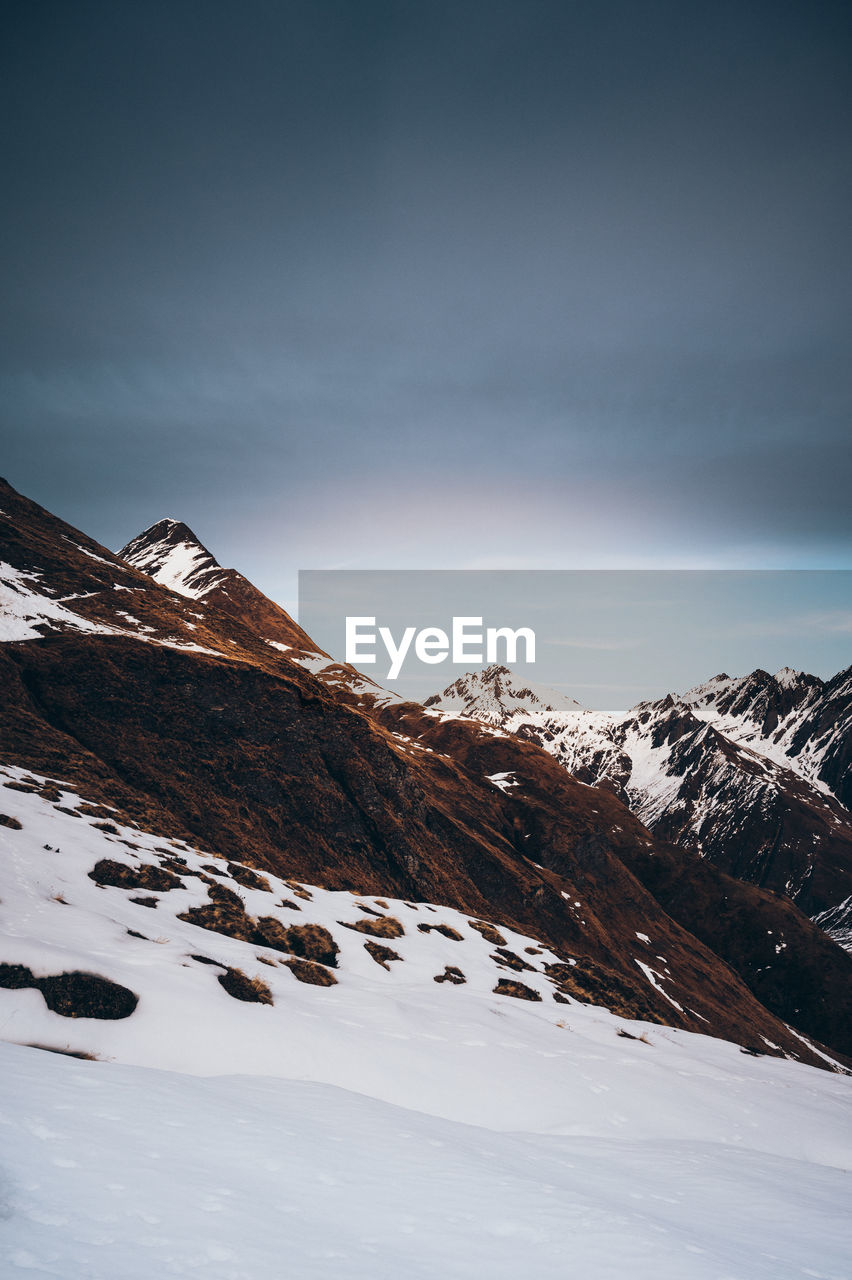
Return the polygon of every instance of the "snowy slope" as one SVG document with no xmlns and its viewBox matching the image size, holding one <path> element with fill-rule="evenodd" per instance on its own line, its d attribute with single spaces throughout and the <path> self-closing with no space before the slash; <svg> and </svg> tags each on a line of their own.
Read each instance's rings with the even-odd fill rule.
<svg viewBox="0 0 852 1280">
<path fill-rule="evenodd" d="M 226 573 L 207 549 L 197 539 L 188 526 L 170 517 L 158 522 L 132 540 L 118 553 L 121 559 L 153 577 L 163 586 L 191 599 L 201 598 L 223 582 Z"/>
<path fill-rule="evenodd" d="M 619 1041 L 622 1073 L 602 1071 L 591 1099 L 607 1098 L 605 1118 L 589 1120 L 582 1135 L 565 1130 L 563 1109 L 555 1105 L 550 1132 L 497 1131 L 394 1106 L 379 1098 L 312 1082 L 235 1076 L 204 1079 L 99 1062 L 85 1062 L 0 1044 L 4 1091 L 0 1114 L 4 1137 L 0 1166 L 0 1258 L 6 1277 L 45 1275 L 70 1280 L 149 1280 L 153 1276 L 198 1276 L 219 1280 L 280 1280 L 281 1274 L 316 1280 L 395 1280 L 399 1277 L 514 1280 L 518 1277 L 657 1280 L 846 1280 L 852 1241 L 849 1213 L 848 1081 L 790 1064 L 705 1054 L 706 1046 L 684 1035 L 684 1044 L 647 1047 Z M 648 1104 L 647 1136 L 639 1137 L 623 1124 L 624 1081 L 632 1077 L 631 1092 Z M 727 1133 L 718 1104 L 729 1087 L 736 1089 L 736 1122 Z M 694 1136 L 690 1118 L 701 1110 L 705 1137 Z M 670 1121 L 677 1134 L 653 1133 L 659 1119 Z M 667 1063 L 643 1064 L 663 1049 Z"/>
<path fill-rule="evenodd" d="M 87 597 L 72 594 L 58 598 L 42 583 L 42 575 L 36 571 L 22 571 L 0 560 L 0 642 L 15 642 L 42 638 L 52 631 L 76 631 L 90 635 L 123 636 L 193 652 L 214 653 L 220 652 L 173 635 L 157 635 L 155 628 L 143 623 L 128 610 L 134 606 L 128 601 L 128 609 L 114 608 L 114 623 L 88 617 L 75 606 L 75 601 Z"/>
<path fill-rule="evenodd" d="M 783 668 L 773 676 L 759 669 L 747 676 L 733 678 L 723 674 L 687 691 L 681 698 L 698 718 L 714 726 L 734 742 L 753 748 L 768 758 L 795 771 L 818 788 L 830 794 L 832 789 L 820 778 L 822 764 L 833 735 L 808 738 L 798 746 L 799 730 L 808 722 L 824 696 L 825 684 L 817 678 L 790 668 Z"/>
<path fill-rule="evenodd" d="M 4 1082 L 0 1111 L 0 1267 L 4 1275 L 47 1274 L 66 1280 L 108 1280 L 203 1274 L 218 1280 L 277 1280 L 282 1273 L 308 1277 L 541 1277 L 587 1276 L 682 1280 L 842 1277 L 852 1243 L 847 1208 L 852 1146 L 852 1078 L 771 1056 L 754 1056 L 723 1040 L 623 1018 L 555 994 L 545 947 L 496 923 L 501 939 L 483 937 L 482 924 L 442 906 L 328 891 L 268 876 L 128 826 L 58 784 L 6 766 L 2 806 L 16 816 L 0 826 L 0 982 L 23 965 L 36 977 L 83 971 L 99 975 L 139 996 L 126 1017 L 63 1016 L 32 986 L 0 987 L 0 1061 Z M 219 886 L 238 896 L 250 918 L 327 927 L 338 949 L 330 987 L 298 980 L 287 952 L 180 920 Z M 648 935 L 635 936 L 635 963 L 674 1000 L 678 981 Z M 231 971 L 265 983 L 273 1004 L 236 999 L 218 980 Z M 138 877 L 167 871 L 183 883 L 144 888 L 108 883 L 104 861 Z M 398 919 L 405 932 L 381 939 L 345 926 Z M 520 980 L 540 1001 L 497 994 L 494 987 Z M 366 944 L 388 947 L 400 958 L 377 964 Z M 531 967 L 518 971 L 503 961 L 509 955 Z M 438 981 L 450 968 L 467 981 Z"/>
<path fill-rule="evenodd" d="M 585 1021 L 592 1040 L 617 1049 L 624 1020 L 563 995 L 558 971 L 548 974 L 547 965 L 576 963 L 499 924 L 499 936 L 484 936 L 482 923 L 447 907 L 319 889 L 264 874 L 116 822 L 105 806 L 90 806 L 59 784 L 4 766 L 2 800 L 13 825 L 0 824 L 0 1025 L 3 1037 L 138 1064 L 200 1073 L 243 1072 L 318 1079 L 454 1118 L 504 1127 L 550 1125 L 551 1106 L 565 1088 L 564 1019 Z M 319 925 L 328 930 L 338 950 L 336 963 L 306 976 L 333 982 L 328 987 L 297 980 L 290 949 L 240 937 L 227 921 L 217 932 L 181 917 L 211 906 L 211 892 L 236 895 L 250 920 L 291 926 Z M 24 966 L 37 977 L 93 971 L 139 998 L 130 1016 L 112 1020 L 65 1016 L 49 1009 L 42 993 L 31 985 L 9 988 L 9 967 Z M 652 937 L 636 934 L 634 962 L 647 982 L 677 1008 L 685 998 L 676 975 Z M 263 981 L 273 1003 L 257 1005 L 232 996 L 217 980 L 230 969 Z M 536 1064 L 536 1090 L 527 1090 L 529 1045 L 524 1027 L 548 1041 Z M 339 1045 L 353 1040 L 352 1026 L 360 1028 L 355 1057 L 340 1054 Z M 396 953 L 382 965 L 368 950 L 377 945 Z M 494 991 L 501 982 L 521 985 L 520 997 Z M 117 864 L 128 876 L 126 885 L 114 883 Z M 140 883 L 153 872 L 164 888 Z M 399 925 L 383 937 L 385 916 Z M 483 1072 L 490 1077 L 489 1091 L 481 1088 Z M 294 1022 L 311 1033 L 294 1035 Z M 577 1123 L 593 1103 L 586 1098 Z M 636 1036 L 654 1024 L 639 1023 Z"/>
<path fill-rule="evenodd" d="M 852 1077 L 777 1057 L 747 1053 L 728 1041 L 622 1017 L 564 995 L 550 965 L 558 958 L 535 939 L 439 905 L 325 890 L 260 872 L 122 822 L 107 806 L 89 804 L 62 783 L 5 765 L 0 774 L 0 1070 L 0 1271 L 5 1275 L 44 1274 L 66 1280 L 131 1280 L 201 1274 L 217 1280 L 279 1280 L 282 1272 L 315 1280 L 535 1276 L 562 1280 L 567 1271 L 590 1279 L 683 1280 L 842 1277 L 852 1243 L 847 1208 L 852 1146 Z M 652 932 L 634 935 L 633 963 L 668 1001 L 683 999 L 676 972 Z M 95 1006 L 62 1002 L 64 977 L 79 982 L 91 974 L 120 999 Z M 300 960 L 288 932 L 311 924 L 326 930 L 336 954 Z M 192 912 L 221 911 L 203 928 Z"/>
</svg>

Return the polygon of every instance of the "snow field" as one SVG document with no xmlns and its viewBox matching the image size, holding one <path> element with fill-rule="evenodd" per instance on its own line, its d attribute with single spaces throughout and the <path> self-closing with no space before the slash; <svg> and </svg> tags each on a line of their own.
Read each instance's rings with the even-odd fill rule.
<svg viewBox="0 0 852 1280">
<path fill-rule="evenodd" d="M 795 1159 L 695 1140 L 643 1141 L 498 1132 L 391 1106 L 386 1102 L 318 1083 L 234 1077 L 206 1079 L 108 1063 L 87 1062 L 0 1044 L 3 1077 L 0 1258 L 8 1277 L 42 1275 L 71 1280 L 149 1280 L 153 1276 L 204 1276 L 213 1280 L 277 1280 L 284 1274 L 307 1280 L 396 1280 L 401 1277 L 516 1280 L 520 1277 L 655 1280 L 846 1280 L 852 1240 L 848 1211 L 848 1173 Z M 714 1084 L 706 1084 L 706 1100 L 712 1106 Z"/>
<path fill-rule="evenodd" d="M 553 955 L 495 921 L 509 948 L 539 969 L 515 975 L 494 965 L 494 948 L 453 909 L 301 886 L 268 876 L 273 893 L 241 887 L 228 876 L 225 861 L 112 820 L 115 833 L 97 828 L 105 813 L 72 816 L 81 799 L 60 783 L 60 801 L 0 786 L 0 810 L 20 820 L 21 830 L 0 826 L 0 962 L 29 965 L 38 976 L 79 969 L 101 974 L 139 994 L 137 1011 L 120 1021 L 60 1017 L 35 989 L 0 990 L 0 1039 L 0 1126 L 0 1274 L 99 1280 L 202 1275 L 217 1280 L 434 1277 L 675 1280 L 848 1280 L 852 1238 L 848 1211 L 852 1144 L 852 1079 L 781 1059 L 749 1057 L 727 1042 L 612 1016 L 604 1008 L 556 1003 L 541 965 Z M 335 987 L 302 985 L 281 962 L 281 953 L 199 928 L 175 916 L 208 900 L 204 883 L 186 874 L 184 888 L 159 893 L 156 910 L 131 902 L 139 891 L 96 885 L 87 874 L 101 857 L 135 865 L 157 862 L 170 850 L 192 867 L 216 866 L 252 916 L 274 915 L 287 924 L 322 923 L 340 946 Z M 385 971 L 364 951 L 366 937 L 338 923 L 370 918 L 359 903 L 402 922 L 404 936 L 379 940 L 402 956 Z M 199 954 L 263 979 L 273 992 L 273 1006 L 235 1001 L 217 982 L 218 968 L 191 960 Z M 493 995 L 497 977 L 516 977 L 542 994 L 541 1004 Z M 84 1061 L 27 1047 L 32 1044 L 97 1054 L 99 1061 Z M 465 972 L 464 986 L 432 981 L 449 963 Z M 463 941 L 417 930 L 417 923 L 448 925 Z M 7 767 L 0 784 L 33 776 Z"/>
</svg>

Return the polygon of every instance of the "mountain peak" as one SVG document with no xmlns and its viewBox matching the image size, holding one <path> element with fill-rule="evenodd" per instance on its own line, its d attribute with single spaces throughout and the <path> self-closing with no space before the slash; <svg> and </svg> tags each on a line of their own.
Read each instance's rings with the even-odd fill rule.
<svg viewBox="0 0 852 1280">
<path fill-rule="evenodd" d="M 182 595 L 196 599 L 208 593 L 210 589 L 218 584 L 217 578 L 224 572 L 214 557 L 185 523 L 167 516 L 145 529 L 122 548 L 117 554 L 129 564 L 154 578 L 162 585 Z"/>
<path fill-rule="evenodd" d="M 492 723 L 501 723 L 507 715 L 523 712 L 528 714 L 559 713 L 567 714 L 584 711 L 578 702 L 554 689 L 529 682 L 522 676 L 497 663 L 481 669 L 465 673 L 441 693 L 428 698 L 424 705 L 439 707 L 448 714 L 483 720 Z"/>
<path fill-rule="evenodd" d="M 145 551 L 165 542 L 175 545 L 182 543 L 203 552 L 212 564 L 219 565 L 210 551 L 204 545 L 190 527 L 184 522 L 173 517 L 164 517 L 145 529 L 126 544 L 118 554 L 125 559 L 142 556 Z"/>
<path fill-rule="evenodd" d="M 267 642 L 280 649 L 302 651 L 316 656 L 316 646 L 280 606 L 271 601 L 237 570 L 223 567 L 187 524 L 172 517 L 165 517 L 141 532 L 118 552 L 120 558 L 174 592 L 194 600 L 204 600 L 236 618 Z"/>
<path fill-rule="evenodd" d="M 184 522 L 172 517 L 164 517 L 138 535 L 134 541 L 149 538 L 173 535 L 177 535 L 202 545 L 192 530 Z"/>
</svg>

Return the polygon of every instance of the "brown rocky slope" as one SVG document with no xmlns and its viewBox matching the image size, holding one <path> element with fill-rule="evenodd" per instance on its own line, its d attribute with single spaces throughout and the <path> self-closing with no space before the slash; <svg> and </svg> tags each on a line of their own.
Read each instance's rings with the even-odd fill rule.
<svg viewBox="0 0 852 1280">
<path fill-rule="evenodd" d="M 1 558 L 37 583 L 42 596 L 110 627 L 131 589 L 136 632 L 129 623 L 102 634 L 82 631 L 65 617 L 29 621 L 37 636 L 8 643 L 0 651 L 0 755 L 5 761 L 65 780 L 149 829 L 192 840 L 242 862 L 323 885 L 441 903 L 533 933 L 576 962 L 573 993 L 624 1012 L 722 1036 L 764 1051 L 769 1042 L 806 1060 L 819 1061 L 747 988 L 730 966 L 678 922 L 636 875 L 674 861 L 616 798 L 577 782 L 536 746 L 401 709 L 386 721 L 358 710 L 214 605 L 173 595 L 6 488 L 2 493 Z M 799 1027 L 840 1052 L 847 1051 L 849 985 L 842 952 L 826 940 L 831 956 L 818 951 L 822 935 L 801 917 L 801 928 L 783 953 L 796 948 L 816 990 L 817 974 L 829 997 L 824 1009 L 812 1001 L 797 1014 Z M 490 778 L 496 772 L 512 772 L 518 784 L 505 794 Z M 403 715 L 430 720 L 416 742 Z M 781 918 L 766 895 L 768 928 Z M 190 649 L 185 636 L 204 637 Z"/>
</svg>

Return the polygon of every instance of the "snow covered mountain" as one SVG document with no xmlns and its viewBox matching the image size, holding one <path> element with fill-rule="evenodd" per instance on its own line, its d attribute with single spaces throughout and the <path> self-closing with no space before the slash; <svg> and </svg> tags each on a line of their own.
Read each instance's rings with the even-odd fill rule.
<svg viewBox="0 0 852 1280">
<path fill-rule="evenodd" d="M 313 1277 L 564 1276 L 566 1255 L 588 1277 L 630 1274 L 644 1280 L 707 1280 L 724 1274 L 791 1278 L 806 1269 L 840 1276 L 849 1245 L 845 1179 L 850 1161 L 848 1055 L 852 1054 L 852 960 L 788 901 L 744 883 L 652 834 L 610 789 L 582 785 L 530 737 L 360 690 L 250 584 L 192 555 L 193 596 L 170 589 L 0 483 L 0 839 L 0 1040 L 5 1089 L 0 1105 L 0 1254 L 4 1275 L 41 1272 L 79 1280 L 199 1274 L 218 1280 L 274 1280 L 282 1267 Z"/>
<path fill-rule="evenodd" d="M 400 702 L 399 698 L 347 664 L 336 662 L 317 646 L 283 609 L 268 598 L 237 570 L 223 568 L 187 525 L 167 517 L 144 530 L 121 549 L 119 557 L 170 590 L 223 611 L 251 630 L 262 640 L 319 678 L 351 705 L 367 708 Z"/>
<path fill-rule="evenodd" d="M 532 683 L 521 683 L 507 668 L 493 665 L 481 671 L 460 677 L 438 697 L 430 698 L 425 705 L 436 706 L 447 715 L 473 718 L 492 723 L 502 723 L 506 718 L 538 716 L 553 718 L 591 715 L 575 700 L 545 686 Z"/>
<path fill-rule="evenodd" d="M 630 952 L 636 936 L 662 930 L 686 989 L 676 1003 L 722 1035 L 743 1041 L 768 1008 L 775 1019 L 764 1034 L 781 1043 L 777 1019 L 852 1055 L 852 989 L 848 958 L 796 910 L 653 838 L 613 794 L 579 785 L 539 746 L 488 726 L 377 695 L 321 655 L 272 643 L 264 631 L 270 609 L 287 616 L 247 583 L 259 606 L 244 616 L 202 596 L 190 599 L 166 588 L 1 484 L 0 555 L 14 581 L 32 584 L 33 595 L 10 590 L 8 645 L 0 646 L 0 760 L 55 778 L 164 836 L 192 840 L 263 869 L 340 891 L 350 889 L 426 901 L 494 919 L 586 958 L 583 989 L 588 998 L 625 1013 L 691 1023 L 652 983 Z"/>
<path fill-rule="evenodd" d="M 537 747 L 465 728 L 453 750 L 357 709 L 314 675 L 299 656 L 267 643 L 265 606 L 246 620 L 201 595 L 188 598 L 165 588 L 7 488 L 2 493 L 4 562 L 41 590 L 0 655 L 1 760 L 77 787 L 78 793 L 163 836 L 194 841 L 263 870 L 324 886 L 425 901 L 500 920 L 506 927 L 541 936 L 552 947 L 582 949 L 583 991 L 626 1012 L 713 1027 L 742 1040 L 766 1012 L 741 988 L 722 999 L 720 990 L 735 980 L 720 959 L 667 917 L 655 899 L 636 883 L 619 854 L 630 846 L 649 843 L 648 833 L 615 801 L 580 788 Z M 668 959 L 688 986 L 670 1001 L 629 954 L 637 933 L 668 937 Z M 609 848 L 588 855 L 582 842 L 602 825 L 609 833 Z M 507 774 L 527 780 L 507 793 L 491 779 Z M 786 1034 L 771 1018 L 765 1034 L 776 1043 Z M 59 599 L 77 622 L 52 616 Z M 599 901 L 589 901 L 590 885 L 601 880 Z M 131 593 L 131 618 L 123 600 Z"/>
<path fill-rule="evenodd" d="M 239 571 L 223 568 L 184 523 L 166 517 L 132 539 L 118 554 L 120 558 L 170 590 L 190 599 L 211 605 L 252 628 L 269 643 L 282 651 L 291 651 L 292 656 L 305 655 L 317 656 L 316 647 L 285 611 L 262 594 Z"/>
<path fill-rule="evenodd" d="M 827 681 L 785 667 L 773 676 L 760 669 L 737 679 L 722 674 L 684 694 L 682 699 L 699 718 L 713 725 L 735 743 L 751 747 L 762 755 L 792 769 L 809 782 L 839 799 L 849 809 L 852 805 L 852 666 Z"/>
<path fill-rule="evenodd" d="M 196 599 L 220 587 L 227 579 L 227 571 L 222 569 L 211 554 L 197 539 L 187 525 L 170 518 L 165 518 L 152 525 L 131 541 L 118 553 L 121 558 L 153 577 L 163 585 L 189 598 Z"/>
<path fill-rule="evenodd" d="M 851 735 L 846 718 L 825 709 L 841 704 L 849 673 L 827 683 L 786 671 L 773 678 L 760 671 L 738 682 L 721 677 L 684 695 L 640 704 L 624 715 L 588 711 L 557 693 L 523 684 L 504 668 L 492 667 L 464 676 L 425 704 L 446 713 L 478 719 L 541 745 L 580 781 L 613 791 L 658 837 L 695 850 L 734 876 L 787 895 L 824 924 L 840 942 L 847 942 L 852 918 L 852 815 L 816 775 L 847 752 Z"/>
</svg>

